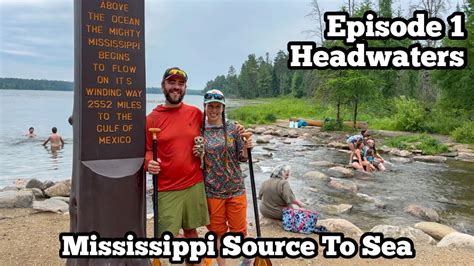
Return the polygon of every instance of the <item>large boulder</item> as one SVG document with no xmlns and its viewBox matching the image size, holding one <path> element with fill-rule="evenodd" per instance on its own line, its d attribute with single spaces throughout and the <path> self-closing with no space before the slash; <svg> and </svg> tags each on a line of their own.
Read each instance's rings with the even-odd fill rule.
<svg viewBox="0 0 474 266">
<path fill-rule="evenodd" d="M 276 130 L 275 133 L 277 136 L 282 137 L 287 137 L 288 135 L 288 131 L 279 129 L 280 130 Z"/>
<path fill-rule="evenodd" d="M 28 189 L 24 189 L 27 190 L 32 191 L 34 196 L 34 200 L 42 199 L 44 198 L 44 194 L 42 190 L 37 188 L 26 188 Z"/>
<path fill-rule="evenodd" d="M 56 184 L 52 181 L 50 180 L 46 180 L 48 181 L 43 182 L 43 190 L 45 190 L 55 185 Z"/>
<path fill-rule="evenodd" d="M 314 179 L 324 181 L 328 181 L 329 179 L 329 177 L 325 174 L 321 172 L 317 171 L 311 171 L 306 173 L 302 176 L 305 178 Z"/>
<path fill-rule="evenodd" d="M 39 211 L 48 212 L 67 213 L 69 209 L 69 205 L 63 201 L 58 199 L 50 198 L 52 199 L 47 199 L 43 201 L 34 201 L 33 204 L 33 209 Z"/>
<path fill-rule="evenodd" d="M 328 173 L 330 176 L 337 177 L 353 177 L 354 175 L 354 174 L 353 170 L 349 169 L 340 166 L 336 166 L 328 169 Z"/>
<path fill-rule="evenodd" d="M 261 134 L 267 130 L 265 127 L 257 127 L 256 129 L 255 127 L 254 133 L 257 134 Z"/>
<path fill-rule="evenodd" d="M 276 135 L 275 132 L 276 131 L 271 130 L 267 130 L 261 134 L 266 135 Z"/>
<path fill-rule="evenodd" d="M 426 162 L 433 163 L 442 163 L 446 161 L 447 159 L 446 157 L 440 156 L 423 155 L 421 156 L 415 156 L 412 158 L 416 161 Z"/>
<path fill-rule="evenodd" d="M 330 178 L 329 186 L 339 190 L 343 190 L 347 191 L 354 192 L 354 193 L 358 191 L 358 187 L 357 186 L 354 182 L 347 180 L 338 179 L 334 178 Z"/>
<path fill-rule="evenodd" d="M 474 249 L 474 236 L 462 233 L 456 232 L 452 232 L 444 237 L 441 241 L 438 242 L 437 247 L 450 247 L 463 248 L 467 248 Z"/>
<path fill-rule="evenodd" d="M 19 189 L 18 187 L 14 186 L 7 186 L 5 187 L 1 189 L 0 188 L 0 192 L 5 191 L 18 191 Z"/>
<path fill-rule="evenodd" d="M 68 197 L 70 196 L 71 184 L 70 180 L 66 180 L 66 181 L 59 182 L 53 186 L 45 190 L 44 193 L 49 197 L 54 197 L 59 196 Z"/>
<path fill-rule="evenodd" d="M 415 223 L 415 228 L 422 230 L 425 233 L 437 240 L 441 240 L 443 238 L 447 235 L 453 232 L 456 232 L 456 230 L 448 226 L 441 224 L 433 222 L 420 222 L 416 224 Z"/>
<path fill-rule="evenodd" d="M 329 232 L 339 232 L 343 233 L 346 237 L 357 238 L 359 238 L 363 233 L 363 231 L 352 223 L 344 219 L 327 219 L 323 220 L 318 220 L 318 224 L 327 228 Z"/>
<path fill-rule="evenodd" d="M 463 161 L 474 162 L 474 153 L 470 152 L 459 152 L 457 157 L 455 157 L 459 160 Z"/>
<path fill-rule="evenodd" d="M 70 198 L 68 197 L 61 197 L 57 196 L 59 197 L 52 197 L 51 199 L 59 200 L 69 204 L 69 202 Z"/>
<path fill-rule="evenodd" d="M 423 244 L 428 244 L 433 245 L 437 243 L 433 238 L 422 231 L 408 226 L 401 226 L 381 225 L 377 225 L 370 230 L 370 232 L 378 232 L 382 233 L 386 237 L 396 238 L 405 237 L 409 238 L 416 243 Z"/>
<path fill-rule="evenodd" d="M 371 179 L 375 176 L 371 173 L 365 171 L 357 170 L 352 173 L 354 173 L 354 177 L 360 179 L 364 180 Z"/>
<path fill-rule="evenodd" d="M 414 204 L 411 204 L 405 208 L 404 211 L 424 220 L 429 221 L 435 222 L 439 222 L 440 219 L 438 213 L 434 210 L 430 208 Z"/>
<path fill-rule="evenodd" d="M 328 161 L 313 161 L 315 162 L 310 162 L 309 165 L 319 167 L 331 167 L 336 166 L 336 164 L 332 162 Z"/>
<path fill-rule="evenodd" d="M 33 178 L 34 179 L 31 179 L 27 182 L 25 187 L 27 188 L 31 188 L 44 189 L 44 185 L 43 182 L 42 182 L 37 179 Z"/>
<path fill-rule="evenodd" d="M 19 191 L 15 191 L 9 190 L 11 191 L 6 191 L 0 192 L 0 208 L 27 208 L 31 207 L 33 200 L 34 196 L 32 191 L 25 190 Z"/>
<path fill-rule="evenodd" d="M 341 204 L 337 205 L 328 205 L 322 206 L 323 211 L 329 214 L 339 214 L 349 212 L 352 208 L 354 206 L 347 204 Z"/>
</svg>

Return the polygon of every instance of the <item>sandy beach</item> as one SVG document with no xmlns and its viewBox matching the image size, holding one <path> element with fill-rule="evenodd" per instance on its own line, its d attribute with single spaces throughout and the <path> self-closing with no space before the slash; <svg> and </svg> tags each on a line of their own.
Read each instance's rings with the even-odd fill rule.
<svg viewBox="0 0 474 266">
<path fill-rule="evenodd" d="M 35 213 L 30 209 L 0 209 L 0 251 L 1 265 L 63 265 L 66 261 L 58 257 L 59 247 L 59 233 L 69 231 L 69 215 L 53 213 Z M 429 265 L 444 265 L 448 264 L 465 265 L 474 265 L 474 257 L 471 250 L 466 249 L 438 248 L 434 246 L 419 246 L 415 245 L 416 255 L 415 259 L 362 259 L 357 256 L 351 259 L 326 259 L 322 257 L 322 250 L 320 246 L 319 255 L 315 258 L 310 260 L 302 259 L 272 259 L 273 265 L 352 265 L 356 264 L 387 265 Z M 277 237 L 304 237 L 307 235 L 295 234 L 286 232 L 273 224 L 262 226 L 262 235 Z M 147 223 L 148 237 L 152 237 L 152 219 Z M 228 265 L 238 265 L 238 260 L 230 260 Z M 206 228 L 199 228 L 201 236 L 206 232 Z M 251 236 L 256 235 L 252 226 L 249 232 Z M 318 235 L 313 234 L 309 236 L 318 240 Z"/>
</svg>

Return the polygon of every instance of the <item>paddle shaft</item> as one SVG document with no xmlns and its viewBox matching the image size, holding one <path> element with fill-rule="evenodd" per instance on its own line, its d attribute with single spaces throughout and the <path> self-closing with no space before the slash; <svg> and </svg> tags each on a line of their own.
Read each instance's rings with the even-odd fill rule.
<svg viewBox="0 0 474 266">
<path fill-rule="evenodd" d="M 254 210 L 255 222 L 256 226 L 257 238 L 261 237 L 260 225 L 259 218 L 258 204 L 257 200 L 256 191 L 255 181 L 253 167 L 252 157 L 251 152 L 251 147 L 246 150 L 248 151 L 249 169 L 251 185 L 252 195 Z"/>
</svg>

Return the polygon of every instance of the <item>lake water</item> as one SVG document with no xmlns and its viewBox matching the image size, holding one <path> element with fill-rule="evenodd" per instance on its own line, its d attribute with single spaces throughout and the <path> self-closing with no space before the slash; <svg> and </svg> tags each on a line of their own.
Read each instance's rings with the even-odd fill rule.
<svg viewBox="0 0 474 266">
<path fill-rule="evenodd" d="M 72 170 L 72 163 L 73 135 L 72 128 L 67 121 L 73 110 L 73 91 L 40 91 L 18 90 L 0 90 L 0 187 L 11 185 L 17 178 L 36 178 L 43 181 L 48 180 L 58 181 L 70 178 Z M 52 126 L 58 127 L 58 132 L 63 138 L 65 142 L 65 148 L 55 153 L 41 145 L 51 133 Z M 147 115 L 156 105 L 164 102 L 163 94 L 148 94 L 147 98 L 146 111 Z M 202 108 L 202 96 L 192 95 L 185 95 L 185 102 Z M 28 138 L 24 136 L 31 125 L 35 128 L 36 138 Z"/>
</svg>

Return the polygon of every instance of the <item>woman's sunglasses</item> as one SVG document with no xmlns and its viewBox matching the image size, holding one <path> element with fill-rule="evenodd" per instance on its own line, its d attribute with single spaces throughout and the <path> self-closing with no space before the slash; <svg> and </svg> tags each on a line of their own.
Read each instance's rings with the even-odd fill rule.
<svg viewBox="0 0 474 266">
<path fill-rule="evenodd" d="M 209 99 L 224 100 L 224 96 L 220 94 L 212 93 L 206 93 L 204 96 L 204 98 L 208 100 Z"/>
</svg>

